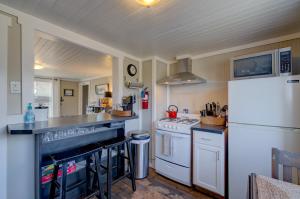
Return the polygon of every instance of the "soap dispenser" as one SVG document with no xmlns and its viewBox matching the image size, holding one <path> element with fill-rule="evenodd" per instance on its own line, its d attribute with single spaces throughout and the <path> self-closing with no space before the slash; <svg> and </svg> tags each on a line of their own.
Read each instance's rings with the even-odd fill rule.
<svg viewBox="0 0 300 199">
<path fill-rule="evenodd" d="M 34 113 L 32 109 L 33 109 L 32 107 L 32 103 L 28 103 L 27 109 L 25 114 L 24 117 L 24 122 L 28 124 L 30 123 L 34 123 L 35 121 L 35 117 Z"/>
</svg>

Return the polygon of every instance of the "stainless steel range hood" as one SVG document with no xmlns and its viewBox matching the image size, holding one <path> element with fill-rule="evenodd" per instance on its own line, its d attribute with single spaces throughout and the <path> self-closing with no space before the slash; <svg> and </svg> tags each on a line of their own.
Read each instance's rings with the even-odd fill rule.
<svg viewBox="0 0 300 199">
<path fill-rule="evenodd" d="M 175 74 L 164 78 L 158 81 L 157 83 L 163 85 L 173 85 L 192 84 L 197 84 L 206 83 L 206 80 L 203 78 L 196 75 L 191 72 L 192 70 L 192 60 L 188 58 L 179 59 L 176 65 Z"/>
</svg>

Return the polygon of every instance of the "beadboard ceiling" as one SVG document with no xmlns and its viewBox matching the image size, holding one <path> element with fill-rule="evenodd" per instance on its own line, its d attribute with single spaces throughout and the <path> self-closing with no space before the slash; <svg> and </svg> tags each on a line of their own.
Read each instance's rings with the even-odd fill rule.
<svg viewBox="0 0 300 199">
<path fill-rule="evenodd" d="M 133 0 L 0 0 L 2 3 L 66 28 L 82 34 L 106 44 L 142 58 L 155 55 L 168 59 L 184 54 L 195 55 L 267 39 L 300 31 L 300 0 L 179 0 L 161 0 L 161 3 L 152 8 L 144 8 L 139 5 Z"/>
<path fill-rule="evenodd" d="M 49 77 L 56 77 L 75 80 L 80 80 L 98 77 L 106 77 L 112 75 L 112 57 L 86 48 L 78 45 L 43 33 L 37 32 L 35 39 L 34 49 L 35 51 L 35 63 L 42 65 L 44 68 L 40 70 L 34 70 L 36 76 Z"/>
</svg>

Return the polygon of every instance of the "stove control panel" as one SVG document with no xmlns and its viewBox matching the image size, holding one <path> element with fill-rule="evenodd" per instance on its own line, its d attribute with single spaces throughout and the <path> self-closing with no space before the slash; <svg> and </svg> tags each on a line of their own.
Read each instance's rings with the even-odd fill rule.
<svg viewBox="0 0 300 199">
<path fill-rule="evenodd" d="M 157 127 L 158 129 L 172 132 L 175 132 L 187 134 L 191 134 L 191 127 L 195 124 L 191 125 L 188 125 L 175 123 L 174 125 L 174 123 L 166 122 L 158 122 Z"/>
</svg>

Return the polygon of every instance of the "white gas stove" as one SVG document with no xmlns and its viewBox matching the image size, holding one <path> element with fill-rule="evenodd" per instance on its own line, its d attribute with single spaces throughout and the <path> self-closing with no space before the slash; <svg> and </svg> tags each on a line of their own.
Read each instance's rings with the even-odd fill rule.
<svg viewBox="0 0 300 199">
<path fill-rule="evenodd" d="M 181 117 L 183 118 L 176 118 L 174 119 L 170 118 L 166 118 L 160 119 L 157 123 L 157 128 L 163 130 L 175 132 L 187 134 L 191 134 L 191 127 L 199 123 L 199 120 L 185 117 Z"/>
<path fill-rule="evenodd" d="M 158 173 L 174 180 L 181 183 L 186 185 L 191 186 L 191 127 L 199 122 L 200 120 L 186 117 L 176 118 L 177 119 L 163 118 L 157 122 L 157 129 L 155 139 L 156 144 L 155 145 L 155 168 Z"/>
</svg>

